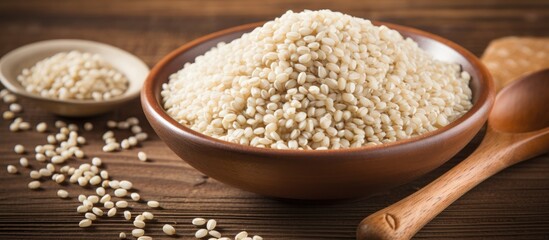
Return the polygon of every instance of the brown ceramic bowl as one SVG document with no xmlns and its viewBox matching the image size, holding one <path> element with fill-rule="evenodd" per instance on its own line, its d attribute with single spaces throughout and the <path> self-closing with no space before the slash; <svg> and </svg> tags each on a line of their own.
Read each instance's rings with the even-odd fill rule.
<svg viewBox="0 0 549 240">
<path fill-rule="evenodd" d="M 336 199 L 365 196 L 409 182 L 436 168 L 448 160 L 464 147 L 475 135 L 483 125 L 493 104 L 495 92 L 491 77 L 477 57 L 458 45 L 438 36 L 412 28 L 392 24 L 376 22 L 377 25 L 383 24 L 418 42 L 420 47 L 433 55 L 437 59 L 458 63 L 472 75 L 473 108 L 461 118 L 438 130 L 405 140 L 380 145 L 340 150 L 282 150 L 258 148 L 223 141 L 199 133 L 179 124 L 164 111 L 160 94 L 162 84 L 167 82 L 170 75 L 183 67 L 184 63 L 194 61 L 195 57 L 201 55 L 221 41 L 228 42 L 261 25 L 261 23 L 248 24 L 224 30 L 199 38 L 180 47 L 162 59 L 152 70 L 145 83 L 141 93 L 141 100 L 146 117 L 156 132 L 175 153 L 198 170 L 215 179 L 238 188 L 264 195 L 286 198 L 305 199 Z"/>
</svg>

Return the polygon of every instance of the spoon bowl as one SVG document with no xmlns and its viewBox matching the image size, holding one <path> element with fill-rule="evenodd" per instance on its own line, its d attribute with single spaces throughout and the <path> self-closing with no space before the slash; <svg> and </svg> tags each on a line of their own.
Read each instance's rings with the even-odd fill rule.
<svg viewBox="0 0 549 240">
<path fill-rule="evenodd" d="M 549 126 L 549 108 L 547 104 L 549 104 L 549 68 L 532 74 L 526 77 L 527 81 L 523 79 L 510 85 L 501 91 L 497 97 L 496 102 L 489 117 L 489 121 L 493 130 L 512 133 L 528 132 L 538 130 Z"/>
<path fill-rule="evenodd" d="M 549 100 L 549 68 L 521 78 L 504 88 L 497 96 L 492 110 L 489 116 L 487 132 L 481 144 L 473 154 L 439 178 L 408 197 L 365 218 L 359 225 L 357 231 L 357 239 L 409 239 L 426 224 L 453 202 L 468 191 L 489 177 L 512 165 L 541 154 L 549 152 L 549 113 L 547 105 Z"/>
</svg>

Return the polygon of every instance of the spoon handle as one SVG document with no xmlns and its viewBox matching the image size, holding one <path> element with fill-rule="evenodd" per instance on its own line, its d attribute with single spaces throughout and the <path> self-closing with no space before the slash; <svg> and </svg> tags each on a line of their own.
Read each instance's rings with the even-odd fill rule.
<svg viewBox="0 0 549 240">
<path fill-rule="evenodd" d="M 469 157 L 443 175 L 420 190 L 396 203 L 373 214 L 364 219 L 359 225 L 357 231 L 357 239 L 409 239 L 426 224 L 448 206 L 465 193 L 484 180 L 508 166 L 512 164 L 514 157 L 513 152 L 515 148 L 514 139 L 510 138 L 503 134 L 501 135 L 489 130 L 485 138 L 475 152 Z"/>
</svg>

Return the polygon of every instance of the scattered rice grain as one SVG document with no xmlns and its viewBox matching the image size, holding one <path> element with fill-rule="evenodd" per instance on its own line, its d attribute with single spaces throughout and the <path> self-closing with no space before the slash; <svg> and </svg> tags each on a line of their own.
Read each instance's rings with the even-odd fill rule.
<svg viewBox="0 0 549 240">
<path fill-rule="evenodd" d="M 243 231 L 239 233 L 235 236 L 235 240 L 242 240 L 247 237 L 248 237 L 248 233 L 245 231 Z"/>
<path fill-rule="evenodd" d="M 175 229 L 172 225 L 166 224 L 162 227 L 163 232 L 168 235 L 174 235 L 176 234 L 176 230 Z"/>
<path fill-rule="evenodd" d="M 144 221 L 140 220 L 135 220 L 133 223 L 135 227 L 140 228 L 144 228 L 146 224 L 145 223 Z"/>
<path fill-rule="evenodd" d="M 146 232 L 142 229 L 133 229 L 132 232 L 132 236 L 136 237 L 140 237 L 144 235 L 145 233 Z"/>
<path fill-rule="evenodd" d="M 155 217 L 154 216 L 151 212 L 146 211 L 142 213 L 142 215 L 145 219 L 150 220 L 151 220 Z"/>
<path fill-rule="evenodd" d="M 206 237 L 208 234 L 208 230 L 206 229 L 200 229 L 196 231 L 195 234 L 195 238 L 199 238 L 198 239 Z"/>
<path fill-rule="evenodd" d="M 126 220 L 130 220 L 132 215 L 130 211 L 126 210 L 125 212 L 124 210 L 124 217 Z"/>
<path fill-rule="evenodd" d="M 206 219 L 202 218 L 195 218 L 193 219 L 192 220 L 192 224 L 196 226 L 204 226 L 202 225 L 206 224 Z"/>
<path fill-rule="evenodd" d="M 117 211 L 117 208 L 111 208 L 107 213 L 108 218 L 109 217 L 112 217 L 116 215 Z"/>
<path fill-rule="evenodd" d="M 88 219 L 84 219 L 79 222 L 79 227 L 83 228 L 90 227 L 92 224 L 92 220 Z"/>
<path fill-rule="evenodd" d="M 21 157 L 19 161 L 20 165 L 23 167 L 29 167 L 29 163 L 27 158 L 23 157 Z"/>
<path fill-rule="evenodd" d="M 88 122 L 84 123 L 84 128 L 86 131 L 90 131 L 93 130 L 93 124 L 91 122 Z"/>
<path fill-rule="evenodd" d="M 139 160 L 144 162 L 147 161 L 147 154 L 141 151 L 139 152 L 138 153 L 138 158 Z"/>
<path fill-rule="evenodd" d="M 207 221 L 206 227 L 209 231 L 210 230 L 216 229 L 215 228 L 217 224 L 216 220 L 212 219 L 211 219 Z"/>
<path fill-rule="evenodd" d="M 57 196 L 64 199 L 69 197 L 69 193 L 65 190 L 61 189 L 57 191 Z"/>
<path fill-rule="evenodd" d="M 138 193 L 134 192 L 135 193 L 131 193 L 131 196 L 130 194 L 132 200 L 137 201 L 141 200 L 140 199 L 140 195 Z"/>
<path fill-rule="evenodd" d="M 36 125 L 36 131 L 43 133 L 43 132 L 47 131 L 47 123 L 43 122 L 42 122 Z"/>
<path fill-rule="evenodd" d="M 158 201 L 148 201 L 147 204 L 149 207 L 154 208 L 158 208 L 160 205 Z"/>
<path fill-rule="evenodd" d="M 7 168 L 7 172 L 11 174 L 16 174 L 18 172 L 17 168 L 13 165 L 8 165 Z"/>
<path fill-rule="evenodd" d="M 25 153 L 25 149 L 23 145 L 19 144 L 17 144 L 16 146 L 15 144 L 14 151 L 15 153 L 19 154 L 23 154 Z"/>
<path fill-rule="evenodd" d="M 221 236 L 221 235 L 218 231 L 214 230 L 210 230 L 208 233 L 209 235 L 216 238 L 220 238 Z"/>
<path fill-rule="evenodd" d="M 133 184 L 129 181 L 125 180 L 121 180 L 123 181 L 120 181 L 119 186 L 124 189 L 129 190 L 133 187 Z"/>
<path fill-rule="evenodd" d="M 114 192 L 114 195 L 117 197 L 125 197 L 127 195 L 127 191 L 126 189 L 118 188 L 120 189 L 116 189 Z"/>
<path fill-rule="evenodd" d="M 92 221 L 97 219 L 97 216 L 95 214 L 88 212 L 84 214 L 85 218 L 92 220 Z"/>
<path fill-rule="evenodd" d="M 126 201 L 117 201 L 115 205 L 116 205 L 117 208 L 127 208 L 128 206 L 128 202 Z"/>
</svg>

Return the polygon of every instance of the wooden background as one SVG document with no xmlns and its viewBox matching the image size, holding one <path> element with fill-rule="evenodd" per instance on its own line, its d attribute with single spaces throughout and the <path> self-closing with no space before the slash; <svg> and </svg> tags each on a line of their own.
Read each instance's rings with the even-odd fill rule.
<svg viewBox="0 0 549 240">
<path fill-rule="evenodd" d="M 213 1 L 128 0 L 84 1 L 2 0 L 0 4 L 0 56 L 21 45 L 41 40 L 63 38 L 88 39 L 112 44 L 135 54 L 151 66 L 167 53 L 190 40 L 211 32 L 240 24 L 272 19 L 290 9 L 295 10 L 328 8 L 361 17 L 407 25 L 435 33 L 459 43 L 479 56 L 491 39 L 510 35 L 549 36 L 549 1 L 493 1 L 470 0 L 446 1 L 427 0 L 411 1 L 302 1 L 242 1 L 217 0 Z M 100 151 L 101 144 L 100 135 L 106 130 L 105 121 L 109 119 L 122 120 L 129 116 L 137 116 L 145 123 L 139 103 L 135 102 L 127 107 L 103 116 L 86 119 L 67 119 L 72 122 L 92 121 L 96 127 L 93 133 L 84 133 L 90 143 L 84 148 L 88 155 L 102 157 L 106 167 L 114 178 L 131 180 L 144 198 L 160 200 L 165 209 L 153 211 L 159 220 L 147 225 L 147 233 L 158 239 L 191 239 L 195 229 L 189 222 L 194 217 L 199 216 L 218 219 L 220 230 L 225 236 L 232 236 L 240 230 L 262 235 L 266 239 L 353 239 L 356 225 L 366 216 L 412 193 L 456 164 L 472 152 L 478 144 L 479 136 L 454 158 L 444 165 L 421 179 L 371 198 L 329 202 L 308 202 L 271 199 L 238 190 L 204 176 L 179 159 L 153 133 L 148 125 L 142 124 L 153 139 L 144 143 L 142 148 L 118 153 L 104 153 Z M 486 181 L 452 205 L 415 236 L 419 239 L 549 239 L 549 156 L 545 155 L 514 166 Z M 5 170 L 7 164 L 16 164 L 19 157 L 13 151 L 13 146 L 19 142 L 31 149 L 37 144 L 44 143 L 46 135 L 34 132 L 12 133 L 8 131 L 9 122 L 2 120 L 0 129 L 0 239 L 117 239 L 118 233 L 131 231 L 132 224 L 120 217 L 98 220 L 91 229 L 79 229 L 77 222 L 83 217 L 75 212 L 78 203 L 74 196 L 80 193 L 90 194 L 92 190 L 71 185 L 65 187 L 74 198 L 67 200 L 56 198 L 57 183 L 45 182 L 41 191 L 32 191 L 27 188 L 29 170 L 18 167 L 23 174 L 9 175 Z M 45 120 L 51 125 L 58 118 L 21 100 L 25 108 L 24 119 L 34 124 Z M 160 229 L 164 223 L 173 223 L 180 233 L 176 238 L 166 237 Z M 144 164 L 135 158 L 138 150 L 146 151 L 153 161 Z M 146 209 L 145 204 L 132 204 L 135 211 Z M 0 111 L 7 110 L 7 104 L 1 104 Z M 31 160 L 34 168 L 42 166 Z M 81 163 L 73 160 L 72 165 Z"/>
</svg>

